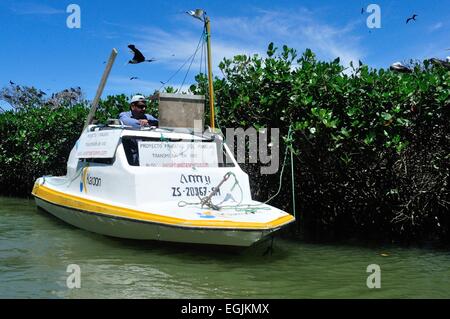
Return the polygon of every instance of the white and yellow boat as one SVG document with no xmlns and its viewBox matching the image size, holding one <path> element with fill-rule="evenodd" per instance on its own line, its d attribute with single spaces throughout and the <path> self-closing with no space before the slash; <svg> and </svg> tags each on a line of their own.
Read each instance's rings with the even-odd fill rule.
<svg viewBox="0 0 450 319">
<path fill-rule="evenodd" d="M 274 207 L 254 201 L 251 197 L 248 176 L 239 167 L 220 135 L 197 135 L 159 128 L 150 128 L 143 130 L 134 130 L 119 126 L 102 126 L 90 125 L 85 129 L 70 155 L 67 166 L 67 175 L 63 177 L 41 177 L 35 183 L 33 191 L 37 206 L 74 226 L 97 233 L 121 238 L 235 246 L 249 246 L 261 240 L 294 221 L 294 217 Z"/>
<path fill-rule="evenodd" d="M 39 207 L 72 225 L 97 233 L 121 238 L 247 247 L 266 238 L 296 220 L 293 216 L 269 205 L 252 200 L 248 176 L 241 169 L 221 136 L 214 131 L 214 102 L 210 99 L 211 130 L 202 134 L 204 101 L 194 106 L 198 97 L 166 94 L 168 104 L 166 109 L 159 105 L 160 126 L 136 130 L 120 125 L 92 125 L 95 110 L 117 53 L 114 49 L 107 65 L 84 130 L 69 156 L 66 177 L 42 177 L 36 180 L 32 193 Z M 209 60 L 209 96 L 213 97 L 212 75 Z M 205 25 L 209 31 L 209 20 L 201 10 L 197 10 Z M 201 122 L 200 133 L 192 129 L 196 120 Z M 208 36 L 208 57 L 210 57 L 210 45 Z"/>
</svg>

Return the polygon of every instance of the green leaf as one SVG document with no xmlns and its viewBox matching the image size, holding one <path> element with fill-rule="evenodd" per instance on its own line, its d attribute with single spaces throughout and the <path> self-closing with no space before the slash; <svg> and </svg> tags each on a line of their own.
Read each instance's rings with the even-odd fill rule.
<svg viewBox="0 0 450 319">
<path fill-rule="evenodd" d="M 273 42 L 271 42 L 268 47 L 267 53 L 268 57 L 272 57 L 274 54 L 276 50 L 276 48 L 274 48 L 274 46 Z"/>
</svg>

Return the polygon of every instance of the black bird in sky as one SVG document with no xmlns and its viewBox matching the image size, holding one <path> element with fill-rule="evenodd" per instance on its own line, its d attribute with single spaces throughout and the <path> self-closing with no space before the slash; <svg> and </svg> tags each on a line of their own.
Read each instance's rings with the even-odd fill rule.
<svg viewBox="0 0 450 319">
<path fill-rule="evenodd" d="M 128 45 L 128 47 L 134 52 L 134 56 L 133 59 L 128 62 L 130 64 L 138 64 L 144 62 L 152 62 L 156 60 L 154 59 L 152 59 L 146 60 L 143 54 L 132 44 Z"/>
<path fill-rule="evenodd" d="M 364 12 L 364 8 L 361 8 L 361 14 L 365 13 Z"/>
<path fill-rule="evenodd" d="M 15 83 L 10 80 L 9 82 L 11 85 L 15 85 Z"/>
<path fill-rule="evenodd" d="M 412 14 L 414 15 L 406 20 L 406 24 L 408 24 L 408 22 L 412 20 L 415 21 L 416 21 L 415 18 L 419 15 L 416 14 Z"/>
<path fill-rule="evenodd" d="M 140 79 L 138 77 L 131 77 L 130 80 Z"/>
</svg>

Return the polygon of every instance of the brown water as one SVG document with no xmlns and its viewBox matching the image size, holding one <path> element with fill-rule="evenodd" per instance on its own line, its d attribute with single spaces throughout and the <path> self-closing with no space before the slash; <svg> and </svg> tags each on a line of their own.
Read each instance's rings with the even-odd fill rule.
<svg viewBox="0 0 450 319">
<path fill-rule="evenodd" d="M 312 244 L 276 239 L 273 254 L 264 256 L 261 249 L 251 249 L 239 253 L 181 245 L 114 239 L 75 228 L 36 208 L 33 200 L 0 198 L 0 298 L 450 298 L 450 251 L 443 250 L 385 247 L 370 248 L 358 246 Z M 366 271 L 369 264 L 378 264 L 381 270 L 381 289 L 369 289 L 366 284 L 369 275 Z M 66 271 L 69 264 L 76 264 L 80 267 L 81 289 L 68 289 L 66 282 L 69 275 Z"/>
</svg>

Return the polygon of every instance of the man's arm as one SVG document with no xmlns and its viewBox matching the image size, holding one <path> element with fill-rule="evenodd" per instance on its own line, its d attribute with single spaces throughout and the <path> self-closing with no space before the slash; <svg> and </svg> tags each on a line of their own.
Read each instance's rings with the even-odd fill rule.
<svg viewBox="0 0 450 319">
<path fill-rule="evenodd" d="M 137 128 L 138 128 L 141 126 L 139 121 L 135 119 L 130 116 L 129 112 L 121 112 L 119 116 L 119 120 L 121 121 L 123 125 L 131 126 Z"/>
<path fill-rule="evenodd" d="M 146 114 L 146 117 L 148 121 L 148 124 L 151 126 L 158 126 L 159 122 L 159 120 L 151 115 L 150 114 Z"/>
</svg>

